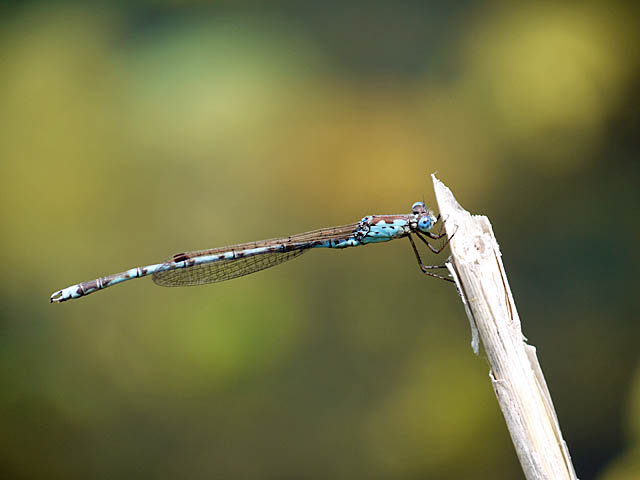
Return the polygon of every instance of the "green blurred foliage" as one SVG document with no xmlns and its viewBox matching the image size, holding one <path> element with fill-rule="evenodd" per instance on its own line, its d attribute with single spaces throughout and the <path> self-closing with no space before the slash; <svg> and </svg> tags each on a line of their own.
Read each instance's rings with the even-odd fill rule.
<svg viewBox="0 0 640 480">
<path fill-rule="evenodd" d="M 640 381 L 638 303 L 633 292 L 638 270 L 639 105 L 638 9 L 623 3 L 466 4 L 462 3 L 220 2 L 13 2 L 1 7 L 0 144 L 0 218 L 3 225 L 0 336 L 0 470 L 2 478 L 517 478 L 522 475 L 488 380 L 486 362 L 470 353 L 467 320 L 453 288 L 420 275 L 407 243 L 401 242 L 339 252 L 315 252 L 285 266 L 223 284 L 190 289 L 159 289 L 146 279 L 61 305 L 48 305 L 49 293 L 67 285 L 169 257 L 171 253 L 273 237 L 356 220 L 369 213 L 405 213 L 416 199 L 433 203 L 428 175 L 435 170 L 468 209 L 491 216 L 528 338 L 537 348 L 578 474 L 583 479 L 624 480 L 640 477 Z"/>
</svg>

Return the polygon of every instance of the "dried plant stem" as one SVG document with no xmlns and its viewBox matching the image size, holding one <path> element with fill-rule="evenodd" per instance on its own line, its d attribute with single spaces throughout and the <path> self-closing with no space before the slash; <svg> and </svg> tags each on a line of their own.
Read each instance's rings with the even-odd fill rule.
<svg viewBox="0 0 640 480">
<path fill-rule="evenodd" d="M 472 346 L 478 353 L 478 335 L 484 347 L 491 367 L 490 378 L 526 478 L 530 480 L 555 479 L 577 479 L 567 447 L 562 437 L 556 413 L 534 347 L 527 344 L 522 333 L 520 321 L 503 265 L 499 248 L 487 217 L 472 215 L 460 206 L 449 189 L 432 174 L 436 197 L 441 215 L 446 220 L 445 227 L 449 236 L 456 232 L 450 243 L 452 255 L 447 265 L 455 279 L 472 326 L 473 335 Z"/>
</svg>

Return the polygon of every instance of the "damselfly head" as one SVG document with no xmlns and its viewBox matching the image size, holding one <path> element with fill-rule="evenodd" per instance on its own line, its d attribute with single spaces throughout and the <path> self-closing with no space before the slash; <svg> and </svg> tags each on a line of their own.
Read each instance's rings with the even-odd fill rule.
<svg viewBox="0 0 640 480">
<path fill-rule="evenodd" d="M 433 211 L 427 208 L 424 202 L 417 202 L 412 205 L 412 212 L 415 217 L 415 221 L 418 229 L 422 232 L 428 232 L 433 226 L 436 223 L 437 219 L 435 216 Z"/>
</svg>

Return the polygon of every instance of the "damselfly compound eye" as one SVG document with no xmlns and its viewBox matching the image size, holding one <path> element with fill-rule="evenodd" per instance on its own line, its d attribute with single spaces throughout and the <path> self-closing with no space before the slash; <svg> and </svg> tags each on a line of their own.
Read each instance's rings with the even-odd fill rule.
<svg viewBox="0 0 640 480">
<path fill-rule="evenodd" d="M 432 224 L 432 220 L 430 216 L 428 215 L 424 215 L 426 216 L 421 217 L 418 222 L 418 227 L 420 231 L 427 232 L 431 228 Z"/>
</svg>

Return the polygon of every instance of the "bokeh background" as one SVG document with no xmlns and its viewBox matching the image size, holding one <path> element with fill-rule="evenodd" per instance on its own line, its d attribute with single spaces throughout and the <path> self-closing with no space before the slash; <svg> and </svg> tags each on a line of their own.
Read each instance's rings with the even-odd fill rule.
<svg viewBox="0 0 640 480">
<path fill-rule="evenodd" d="M 399 479 L 521 478 L 521 471 L 489 383 L 486 359 L 472 355 L 467 318 L 452 286 L 421 275 L 407 241 L 358 249 L 314 252 L 277 268 L 223 284 L 181 289 L 161 289 L 146 278 L 59 306 L 47 303 L 52 290 L 169 257 L 173 253 L 261 239 L 356 221 L 366 214 L 407 212 L 417 199 L 434 204 L 429 173 L 436 171 L 468 210 L 489 215 L 498 238 L 525 332 L 537 350 L 580 479 L 627 480 L 640 478 L 639 231 L 640 76 L 638 6 L 613 2 L 515 4 L 498 2 L 167 2 L 4 2 L 0 8 L 0 200 L 2 273 L 0 280 L 0 477 L 16 479 L 88 478 Z"/>
</svg>

